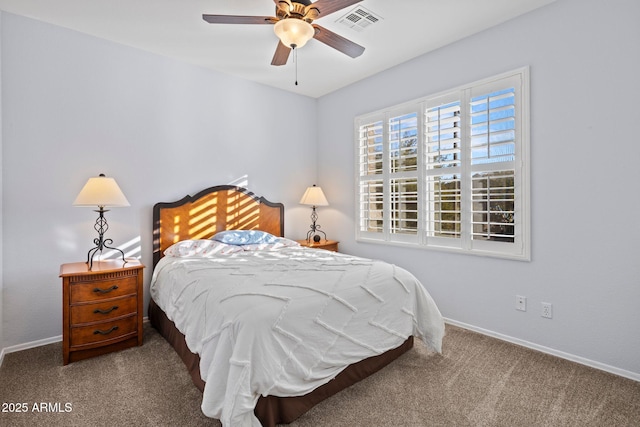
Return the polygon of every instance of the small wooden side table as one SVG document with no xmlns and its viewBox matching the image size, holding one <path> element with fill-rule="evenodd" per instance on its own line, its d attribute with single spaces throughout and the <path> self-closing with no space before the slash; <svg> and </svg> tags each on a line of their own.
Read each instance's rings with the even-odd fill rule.
<svg viewBox="0 0 640 427">
<path fill-rule="evenodd" d="M 322 240 L 319 242 L 310 241 L 304 240 L 296 240 L 302 246 L 312 248 L 323 249 L 331 251 L 338 252 L 338 246 L 339 242 L 334 240 Z"/>
<path fill-rule="evenodd" d="M 143 344 L 143 266 L 138 260 L 129 260 L 125 263 L 120 260 L 94 261 L 91 271 L 85 261 L 60 265 L 60 274 L 63 290 L 63 360 L 64 364 Z"/>
</svg>

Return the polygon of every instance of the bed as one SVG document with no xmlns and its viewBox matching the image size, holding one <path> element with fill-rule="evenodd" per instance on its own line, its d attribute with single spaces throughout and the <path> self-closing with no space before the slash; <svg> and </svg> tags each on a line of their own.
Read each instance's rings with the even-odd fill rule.
<svg viewBox="0 0 640 427">
<path fill-rule="evenodd" d="M 149 310 L 149 321 L 173 347 L 185 363 L 194 383 L 203 393 L 202 409 L 205 415 L 219 419 L 224 426 L 271 426 L 292 422 L 318 403 L 381 369 L 411 348 L 416 335 L 435 351 L 440 351 L 444 327 L 439 311 L 422 285 L 408 272 L 390 264 L 317 249 L 303 248 L 284 237 L 284 206 L 257 196 L 244 188 L 226 185 L 212 187 L 174 202 L 157 203 L 153 210 L 153 272 Z M 377 288 L 373 286 L 383 274 L 391 273 L 390 283 Z M 383 311 L 395 304 L 397 313 Z M 250 241 L 234 241 L 239 236 Z"/>
</svg>

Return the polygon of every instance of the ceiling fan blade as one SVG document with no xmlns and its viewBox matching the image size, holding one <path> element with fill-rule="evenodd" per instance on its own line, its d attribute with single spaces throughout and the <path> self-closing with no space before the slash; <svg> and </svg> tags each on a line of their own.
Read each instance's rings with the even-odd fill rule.
<svg viewBox="0 0 640 427">
<path fill-rule="evenodd" d="M 360 56 L 364 52 L 365 48 L 333 32 L 316 24 L 312 24 L 315 30 L 314 38 L 319 41 L 353 58 Z"/>
<path fill-rule="evenodd" d="M 209 23 L 216 24 L 274 24 L 278 19 L 274 17 L 266 16 L 245 16 L 223 15 L 211 15 L 203 14 L 203 19 Z"/>
<path fill-rule="evenodd" d="M 314 8 L 319 11 L 318 17 L 323 17 L 332 13 L 340 10 L 360 2 L 363 0 L 317 0 L 309 5 L 306 9 Z"/>
<path fill-rule="evenodd" d="M 275 66 L 286 65 L 291 49 L 285 45 L 281 42 L 279 42 L 273 57 L 271 64 Z"/>
</svg>

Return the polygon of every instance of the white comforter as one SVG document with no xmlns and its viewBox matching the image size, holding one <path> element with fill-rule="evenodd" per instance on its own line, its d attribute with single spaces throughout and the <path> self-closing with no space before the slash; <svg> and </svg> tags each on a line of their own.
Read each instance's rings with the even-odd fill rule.
<svg viewBox="0 0 640 427">
<path fill-rule="evenodd" d="M 350 364 L 399 346 L 410 334 L 420 338 L 431 348 L 440 352 L 444 326 L 441 314 L 430 296 L 416 278 L 405 270 L 390 264 L 322 250 L 294 247 L 270 251 L 248 251 L 209 258 L 186 258 L 164 257 L 155 268 L 151 285 L 151 296 L 184 335 L 191 351 L 201 356 L 200 372 L 206 383 L 203 395 L 202 409 L 205 415 L 221 420 L 223 426 L 260 426 L 253 410 L 260 395 L 290 396 L 303 395 L 328 382 Z"/>
</svg>

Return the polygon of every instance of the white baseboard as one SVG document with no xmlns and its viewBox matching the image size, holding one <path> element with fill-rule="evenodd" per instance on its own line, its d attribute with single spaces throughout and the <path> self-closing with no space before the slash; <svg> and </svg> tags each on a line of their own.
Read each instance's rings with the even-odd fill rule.
<svg viewBox="0 0 640 427">
<path fill-rule="evenodd" d="M 50 344 L 62 341 L 62 335 L 57 336 L 16 345 L 4 348 L 0 352 L 0 366 L 2 366 L 3 361 L 6 354 L 29 349 Z"/>
<path fill-rule="evenodd" d="M 587 366 L 640 382 L 640 374 L 618 368 L 578 356 L 540 345 L 506 335 L 471 325 L 451 319 L 445 318 L 445 323 L 508 342 L 538 351 Z M 11 353 L 57 342 L 62 341 L 62 335 L 8 347 L 0 350 L 0 367 L 2 365 L 5 355 Z M 148 322 L 148 317 L 144 316 L 143 322 Z"/>
<path fill-rule="evenodd" d="M 607 372 L 636 381 L 640 382 L 640 374 L 615 367 L 561 351 L 499 333 L 481 328 L 451 319 L 445 318 L 445 323 L 498 339 L 528 348 L 557 357 L 564 359 Z"/>
<path fill-rule="evenodd" d="M 52 337 L 44 339 L 21 344 L 8 347 L 4 348 L 0 350 L 0 368 L 4 360 L 4 355 L 15 352 L 29 349 L 50 344 L 62 341 L 62 335 L 58 336 Z M 143 323 L 147 323 L 149 321 L 148 317 L 144 316 L 143 319 Z"/>
</svg>

